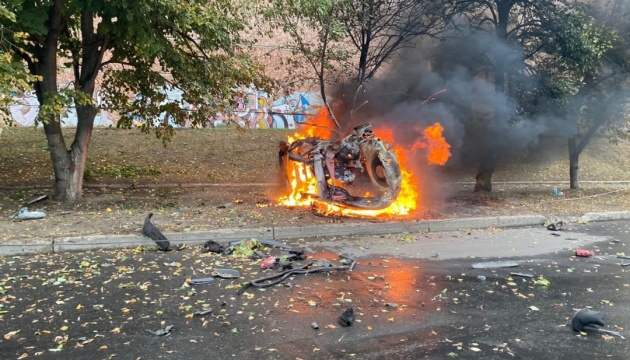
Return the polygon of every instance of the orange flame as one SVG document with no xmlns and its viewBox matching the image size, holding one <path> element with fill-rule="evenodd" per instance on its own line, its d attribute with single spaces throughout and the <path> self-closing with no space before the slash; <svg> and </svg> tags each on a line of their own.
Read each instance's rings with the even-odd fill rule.
<svg viewBox="0 0 630 360">
<path fill-rule="evenodd" d="M 440 123 L 435 123 L 435 124 L 423 130 L 419 128 L 415 129 L 423 134 L 424 141 L 418 141 L 412 146 L 411 150 L 415 150 L 423 148 L 428 148 L 427 160 L 430 165 L 443 165 L 447 162 L 451 155 L 450 148 L 451 146 L 447 143 L 442 134 L 444 130 Z"/>
<path fill-rule="evenodd" d="M 317 181 L 309 166 L 299 162 L 289 161 L 287 171 L 288 178 L 292 193 L 279 199 L 280 205 L 292 207 L 297 206 L 314 207 L 321 213 L 325 215 L 362 216 L 369 217 L 410 215 L 417 207 L 420 191 L 418 187 L 418 180 L 412 171 L 411 154 L 400 146 L 395 146 L 391 148 L 395 154 L 400 166 L 401 174 L 401 189 L 397 197 L 391 205 L 383 209 L 360 209 L 348 208 L 323 201 L 317 197 Z M 316 126 L 305 125 L 303 129 L 288 137 L 288 143 L 309 137 L 318 137 L 327 138 L 332 134 L 334 126 L 324 107 L 308 124 Z M 425 130 L 425 139 L 427 143 L 416 143 L 411 150 L 428 146 L 430 154 L 441 154 L 445 159 L 429 155 L 430 162 L 440 160 L 444 164 L 450 155 L 449 146 L 441 136 L 442 128 L 438 122 L 431 127 Z M 394 134 L 392 129 L 386 128 L 373 129 L 375 135 L 388 143 L 394 142 Z M 443 153 L 446 148 L 447 156 Z"/>
</svg>

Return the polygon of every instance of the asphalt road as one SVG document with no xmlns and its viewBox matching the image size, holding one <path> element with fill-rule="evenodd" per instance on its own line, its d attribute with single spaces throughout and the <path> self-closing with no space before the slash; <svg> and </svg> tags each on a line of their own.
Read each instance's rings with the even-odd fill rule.
<svg viewBox="0 0 630 360">
<path fill-rule="evenodd" d="M 626 359 L 627 339 L 573 332 L 568 324 L 574 312 L 585 307 L 607 312 L 606 327 L 628 337 L 630 280 L 616 253 L 630 253 L 630 221 L 573 225 L 555 235 L 543 228 L 474 231 L 428 234 L 409 234 L 369 237 L 295 240 L 290 243 L 307 248 L 310 258 L 325 258 L 337 264 L 337 253 L 351 253 L 359 258 L 355 270 L 294 276 L 280 285 L 261 290 L 250 288 L 237 295 L 241 282 L 278 272 L 274 270 L 260 271 L 258 261 L 201 253 L 194 247 L 179 252 L 159 253 L 149 249 L 109 250 L 0 258 L 0 349 L 0 358 L 144 359 L 155 358 L 180 359 L 422 359 Z M 192 288 L 184 286 L 187 278 L 208 277 L 215 268 L 237 268 L 243 275 L 242 280 L 217 279 L 214 284 Z M 516 261 L 518 268 L 472 269 L 475 262 Z M 357 321 L 350 327 L 340 327 L 336 318 L 348 307 L 355 309 Z M 536 286 L 531 279 L 509 275 L 513 271 L 549 280 L 550 286 Z M 576 247 L 595 251 L 596 255 L 589 258 L 574 257 Z M 174 329 L 165 337 L 150 333 L 171 324 Z M 207 314 L 198 316 L 193 313 L 211 309 Z M 311 328 L 316 321 L 320 329 Z"/>
</svg>

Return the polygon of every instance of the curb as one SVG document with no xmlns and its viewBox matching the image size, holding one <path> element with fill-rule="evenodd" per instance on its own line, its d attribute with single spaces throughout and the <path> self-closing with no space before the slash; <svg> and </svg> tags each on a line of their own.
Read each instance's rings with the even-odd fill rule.
<svg viewBox="0 0 630 360">
<path fill-rule="evenodd" d="M 325 226 L 317 225 L 286 227 L 269 227 L 242 229 L 222 229 L 202 232 L 178 233 L 169 233 L 165 234 L 172 243 L 193 245 L 202 244 L 208 240 L 223 241 L 229 241 L 253 238 L 267 238 L 275 240 L 284 240 L 296 238 L 330 237 L 352 235 L 377 235 L 422 232 L 440 232 L 492 228 L 513 228 L 518 227 L 541 226 L 548 222 L 561 220 L 581 223 L 603 221 L 626 220 L 630 219 L 630 210 L 604 213 L 587 213 L 580 217 L 571 218 L 554 216 L 532 215 L 486 217 L 408 222 L 361 223 L 335 224 Z M 5 256 L 96 249 L 130 247 L 150 244 L 147 238 L 141 235 L 90 235 L 76 237 L 31 239 L 26 244 L 23 239 L 9 240 L 0 244 L 0 256 Z"/>
</svg>

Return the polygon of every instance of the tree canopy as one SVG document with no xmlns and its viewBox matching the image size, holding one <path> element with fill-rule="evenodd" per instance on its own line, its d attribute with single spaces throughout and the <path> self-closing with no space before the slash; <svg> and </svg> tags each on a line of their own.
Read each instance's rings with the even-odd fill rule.
<svg viewBox="0 0 630 360">
<path fill-rule="evenodd" d="M 21 60 L 15 53 L 20 48 L 15 45 L 22 43 L 25 38 L 25 34 L 12 32 L 6 26 L 0 29 L 0 133 L 2 125 L 10 125 L 11 119 L 8 113 L 8 106 L 13 103 L 13 93 L 29 90 L 30 84 L 35 78 L 26 71 Z M 0 21 L 15 23 L 17 17 L 4 5 L 0 3 Z"/>
<path fill-rule="evenodd" d="M 131 2 L 124 0 L 45 0 L 36 2 L 19 0 L 7 0 L 4 8 L 14 14 L 15 18 L 2 18 L 0 24 L 6 31 L 26 36 L 22 42 L 9 38 L 11 59 L 21 58 L 31 75 L 37 78 L 33 83 L 40 105 L 38 121 L 42 123 L 47 137 L 56 178 L 55 194 L 62 200 L 73 201 L 80 198 L 85 163 L 95 116 L 98 110 L 92 100 L 97 81 L 104 75 L 102 88 L 109 110 L 119 111 L 122 117 L 118 125 L 130 127 L 134 118 L 143 121 L 143 129 L 147 130 L 153 127 L 156 116 L 168 111 L 177 123 L 184 122 L 183 101 L 195 106 L 195 110 L 189 115 L 194 124 L 203 125 L 233 100 L 239 90 L 254 84 L 260 88 L 268 88 L 271 82 L 263 76 L 261 67 L 250 59 L 246 51 L 249 42 L 240 36 L 245 24 L 242 14 L 244 2 L 236 4 L 228 0 L 209 1 L 205 0 L 176 1 L 164 0 L 140 0 Z M 62 134 L 60 115 L 70 106 L 75 106 L 78 120 L 75 138 L 69 149 Z M 73 75 L 73 87 L 59 89 L 58 74 L 61 68 L 67 68 Z M 169 135 L 173 132 L 169 124 L 159 123 L 156 134 Z M 182 92 L 181 99 L 168 99 L 165 91 L 175 89 Z"/>
</svg>

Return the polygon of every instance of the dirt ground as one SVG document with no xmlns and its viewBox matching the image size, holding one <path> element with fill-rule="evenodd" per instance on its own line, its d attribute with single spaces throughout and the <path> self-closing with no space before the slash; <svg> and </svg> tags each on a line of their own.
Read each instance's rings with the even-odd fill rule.
<svg viewBox="0 0 630 360">
<path fill-rule="evenodd" d="M 140 233 L 143 219 L 148 212 L 155 212 L 155 222 L 164 232 L 190 232 L 224 228 L 252 227 L 392 220 L 324 217 L 307 208 L 289 209 L 277 205 L 277 143 L 290 133 L 282 130 L 188 129 L 178 131 L 173 141 L 166 146 L 152 135 L 142 133 L 138 130 L 95 129 L 91 147 L 83 202 L 69 206 L 47 200 L 32 205 L 31 209 L 45 211 L 48 216 L 41 221 L 13 222 L 8 218 L 23 203 L 39 195 L 51 195 L 52 170 L 44 136 L 40 129 L 24 128 L 9 128 L 0 137 L 0 147 L 7 150 L 0 152 L 0 240 L 76 236 L 80 235 Z M 551 141 L 535 153 L 505 159 L 494 176 L 494 192 L 477 194 L 471 192 L 474 169 L 445 169 L 441 171 L 439 185 L 427 192 L 440 195 L 431 198 L 423 197 L 418 211 L 410 216 L 393 220 L 410 220 L 523 214 L 566 215 L 576 216 L 589 212 L 625 210 L 629 208 L 630 195 L 628 158 L 629 142 L 613 145 L 600 138 L 587 148 L 581 159 L 582 190 L 568 192 L 568 174 L 563 144 Z M 557 186 L 566 193 L 564 197 L 553 196 L 552 189 Z"/>
</svg>

